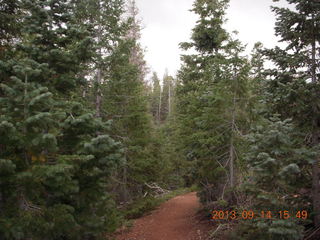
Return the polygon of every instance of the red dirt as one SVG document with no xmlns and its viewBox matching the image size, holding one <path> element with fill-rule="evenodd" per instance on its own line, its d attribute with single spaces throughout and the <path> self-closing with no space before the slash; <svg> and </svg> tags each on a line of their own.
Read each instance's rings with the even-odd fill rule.
<svg viewBox="0 0 320 240">
<path fill-rule="evenodd" d="M 120 233 L 117 238 L 117 240 L 206 240 L 207 238 L 206 234 L 208 230 L 208 224 L 204 224 L 199 221 L 199 217 L 197 215 L 197 211 L 200 206 L 196 193 L 193 192 L 173 198 L 160 206 L 157 210 L 153 211 L 150 215 L 145 216 L 139 219 L 135 220 L 133 227 L 127 232 Z"/>
</svg>

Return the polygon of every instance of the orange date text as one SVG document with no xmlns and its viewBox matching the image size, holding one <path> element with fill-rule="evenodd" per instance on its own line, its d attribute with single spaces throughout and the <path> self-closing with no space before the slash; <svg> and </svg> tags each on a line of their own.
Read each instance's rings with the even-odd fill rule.
<svg viewBox="0 0 320 240">
<path fill-rule="evenodd" d="M 211 219 L 214 220 L 248 220 L 260 218 L 261 219 L 286 219 L 295 218 L 305 220 L 308 218 L 308 212 L 305 210 L 301 210 L 293 212 L 287 211 L 289 210 L 277 211 L 267 211 L 269 210 L 262 211 L 244 210 L 240 211 L 232 210 L 225 211 L 219 210 L 214 210 L 211 214 Z"/>
</svg>

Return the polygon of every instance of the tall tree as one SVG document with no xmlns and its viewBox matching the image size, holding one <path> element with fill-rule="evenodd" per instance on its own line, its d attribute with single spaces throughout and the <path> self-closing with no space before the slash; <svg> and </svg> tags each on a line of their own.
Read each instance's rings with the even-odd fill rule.
<svg viewBox="0 0 320 240">
<path fill-rule="evenodd" d="M 316 1 L 289 0 L 288 3 L 292 4 L 292 9 L 286 8 L 272 7 L 277 16 L 277 20 L 275 29 L 276 35 L 280 37 L 282 42 L 288 43 L 284 50 L 278 47 L 266 51 L 267 56 L 274 62 L 276 68 L 269 71 L 270 79 L 268 84 L 269 88 L 269 97 L 268 102 L 272 112 L 280 113 L 283 118 L 291 117 L 301 130 L 306 134 L 307 144 L 314 146 L 318 146 L 320 137 L 319 100 L 319 62 L 320 18 L 319 14 L 320 8 L 320 3 Z M 320 178 L 319 159 L 319 155 L 315 160 L 312 167 L 312 195 L 314 211 L 314 223 L 317 227 L 320 223 L 320 186 L 319 182 Z"/>
<path fill-rule="evenodd" d="M 130 57 L 131 62 L 137 66 L 139 71 L 139 79 L 144 82 L 145 78 L 146 75 L 148 71 L 146 63 L 144 59 L 144 51 L 139 41 L 141 38 L 141 21 L 138 17 L 139 11 L 136 5 L 136 1 L 134 0 L 129 0 L 128 3 L 128 12 L 130 19 L 131 24 L 129 29 L 127 33 L 127 38 L 129 39 L 133 39 L 136 41 L 134 46 L 132 47 L 131 54 L 131 59 Z"/>
<path fill-rule="evenodd" d="M 126 32 L 127 26 L 121 19 L 125 11 L 125 0 L 72 0 L 76 8 L 76 18 L 90 31 L 93 41 L 93 49 L 92 58 L 87 67 L 87 71 L 84 73 L 91 83 L 93 93 L 92 99 L 96 112 L 96 117 L 102 117 L 104 113 L 102 107 L 102 85 L 108 80 L 109 72 L 110 58 L 118 43 Z M 84 90 L 88 92 L 88 89 Z"/>
<path fill-rule="evenodd" d="M 172 76 L 169 76 L 168 72 L 166 70 L 165 76 L 164 74 L 163 80 L 162 96 L 161 106 L 160 113 L 160 120 L 163 122 L 168 119 L 172 111 L 172 99 L 174 91 L 174 80 Z"/>
<path fill-rule="evenodd" d="M 248 180 L 243 185 L 246 195 L 250 200 L 250 206 L 247 206 L 257 217 L 250 221 L 244 220 L 242 224 L 231 239 L 263 239 L 267 240 L 276 239 L 302 239 L 304 234 L 304 226 L 307 218 L 306 213 L 309 209 L 309 201 L 307 197 L 301 196 L 306 190 L 310 182 L 307 165 L 311 163 L 316 153 L 304 146 L 303 135 L 299 133 L 290 119 L 281 121 L 277 115 L 269 118 L 271 120 L 264 119 L 259 121 L 247 137 L 248 141 L 248 149 L 245 155 L 249 172 Z"/>
<path fill-rule="evenodd" d="M 114 207 L 105 189 L 110 174 L 114 166 L 122 157 L 120 146 L 110 136 L 105 134 L 108 130 L 107 124 L 94 117 L 81 101 L 79 95 L 81 87 L 85 82 L 82 72 L 92 55 L 92 38 L 85 25 L 79 24 L 74 6 L 70 1 L 24 1 L 16 1 L 20 13 L 15 21 L 20 24 L 21 30 L 18 40 L 12 41 L 6 51 L 10 58 L 1 58 L 0 65 L 0 101 L 1 105 L 0 116 L 0 163 L 1 179 L 0 187 L 1 205 L 0 238 L 5 239 L 94 239 L 104 236 L 103 232 L 114 230 L 115 224 Z M 96 134 L 97 130 L 101 133 L 97 138 Z"/>
<path fill-rule="evenodd" d="M 151 112 L 153 116 L 155 122 L 160 123 L 161 101 L 161 94 L 162 90 L 161 89 L 160 80 L 158 77 L 156 72 L 154 72 L 152 78 L 152 83 L 151 102 Z"/>
<path fill-rule="evenodd" d="M 1 52 L 4 51 L 4 46 L 12 42 L 12 40 L 17 39 L 18 36 L 20 31 L 18 17 L 20 13 L 19 1 L 15 0 L 14 1 L 6 0 L 2 0 L 0 3 L 1 4 L 0 13 L 0 18 L 1 22 L 0 29 L 1 48 Z"/>
<path fill-rule="evenodd" d="M 239 41 L 235 40 L 223 29 L 224 17 L 228 1 L 199 1 L 194 2 L 193 11 L 201 17 L 193 30 L 191 43 L 181 43 L 182 48 L 186 49 L 193 48 L 198 51 L 198 54 L 183 56 L 183 64 L 178 77 L 180 81 L 178 88 L 178 118 L 180 122 L 182 138 L 186 157 L 194 162 L 197 170 L 196 179 L 202 187 L 202 201 L 209 202 L 219 199 L 235 201 L 235 194 L 226 194 L 227 187 L 234 188 L 238 182 L 237 173 L 241 159 L 241 141 L 240 137 L 247 128 L 247 101 L 249 64 L 247 60 L 239 55 L 244 50 Z"/>
<path fill-rule="evenodd" d="M 150 148 L 153 141 L 152 138 L 151 119 L 148 111 L 147 96 L 145 87 L 144 76 L 144 67 L 140 64 L 144 64 L 142 50 L 139 43 L 139 38 L 140 34 L 135 32 L 140 29 L 136 20 L 135 22 L 137 12 L 134 6 L 129 5 L 128 22 L 129 29 L 123 37 L 111 58 L 109 67 L 110 73 L 109 78 L 104 87 L 104 103 L 103 107 L 107 114 L 107 118 L 112 118 L 114 127 L 112 134 L 124 144 L 126 161 L 122 166 L 116 177 L 120 186 L 120 191 L 115 189 L 119 196 L 119 199 L 126 202 L 143 195 L 143 191 L 146 183 L 153 181 L 158 177 L 157 167 L 160 163 L 153 157 Z"/>
</svg>

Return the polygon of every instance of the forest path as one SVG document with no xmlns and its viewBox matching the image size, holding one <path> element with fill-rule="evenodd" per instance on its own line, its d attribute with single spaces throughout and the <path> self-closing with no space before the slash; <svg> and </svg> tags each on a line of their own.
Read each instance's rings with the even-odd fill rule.
<svg viewBox="0 0 320 240">
<path fill-rule="evenodd" d="M 198 219 L 197 212 L 200 206 L 200 204 L 195 192 L 190 193 L 178 196 L 164 203 L 156 210 L 150 214 L 139 219 L 135 220 L 133 227 L 128 232 L 120 234 L 117 238 L 117 240 L 205 240 L 208 227 L 206 224 L 202 225 Z"/>
</svg>

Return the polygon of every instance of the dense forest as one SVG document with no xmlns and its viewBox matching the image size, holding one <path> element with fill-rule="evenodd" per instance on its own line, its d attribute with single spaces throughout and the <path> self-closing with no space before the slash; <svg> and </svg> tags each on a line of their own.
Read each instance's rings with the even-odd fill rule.
<svg viewBox="0 0 320 240">
<path fill-rule="evenodd" d="M 320 2 L 316 0 L 286 0 L 291 8 L 271 7 L 276 16 L 275 34 L 283 45 L 268 49 L 258 42 L 249 56 L 245 54 L 245 45 L 237 39 L 237 34 L 226 31 L 225 24 L 229 0 L 195 0 L 191 11 L 199 17 L 188 39 L 179 46 L 186 52 L 181 57 L 182 63 L 177 75 L 150 73 L 144 58 L 145 49 L 140 43 L 142 25 L 135 0 L 0 0 L 0 240 L 85 240 L 114 239 L 113 233 L 130 219 L 139 217 L 145 212 L 155 207 L 160 197 L 183 188 L 196 188 L 203 208 L 202 213 L 212 223 L 211 239 L 266 240 L 281 239 L 285 240 L 320 239 Z"/>
</svg>

